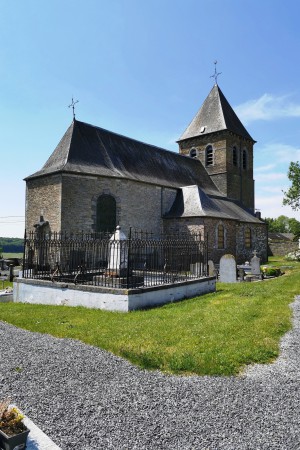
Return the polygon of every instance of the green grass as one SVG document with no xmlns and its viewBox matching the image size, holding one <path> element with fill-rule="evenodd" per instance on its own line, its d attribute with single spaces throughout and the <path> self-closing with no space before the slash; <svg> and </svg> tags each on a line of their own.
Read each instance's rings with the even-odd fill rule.
<svg viewBox="0 0 300 450">
<path fill-rule="evenodd" d="M 8 281 L 4 281 L 0 280 L 0 290 L 6 289 L 8 287 L 13 287 L 13 283 L 12 283 Z M 2 320 L 1 315 L 0 313 L 0 320 Z"/>
<path fill-rule="evenodd" d="M 3 253 L 3 259 L 13 258 L 17 258 L 22 259 L 23 257 L 23 253 Z"/>
<path fill-rule="evenodd" d="M 271 263 L 276 267 L 285 266 L 286 275 L 278 278 L 258 283 L 218 284 L 216 293 L 203 296 L 153 309 L 132 312 L 128 314 L 73 307 L 4 303 L 0 304 L 0 319 L 29 330 L 52 334 L 53 336 L 74 338 L 110 351 L 127 359 L 141 367 L 149 369 L 158 369 L 169 373 L 209 375 L 228 375 L 240 373 L 247 364 L 269 362 L 278 356 L 279 339 L 291 326 L 291 311 L 289 306 L 295 295 L 300 295 L 300 263 L 287 263 L 273 257 Z"/>
</svg>

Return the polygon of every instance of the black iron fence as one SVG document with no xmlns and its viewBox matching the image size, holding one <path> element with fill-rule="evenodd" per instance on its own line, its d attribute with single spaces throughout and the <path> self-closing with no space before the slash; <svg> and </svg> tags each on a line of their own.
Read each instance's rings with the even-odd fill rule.
<svg viewBox="0 0 300 450">
<path fill-rule="evenodd" d="M 159 238 L 150 233 L 139 233 L 130 231 L 128 239 L 118 233 L 112 234 L 79 234 L 55 233 L 43 235 L 32 232 L 25 236 L 24 245 L 23 274 L 24 278 L 48 280 L 55 282 L 82 284 L 119 288 L 131 288 L 157 286 L 205 277 L 207 276 L 207 245 L 202 235 L 170 236 L 164 235 Z"/>
</svg>

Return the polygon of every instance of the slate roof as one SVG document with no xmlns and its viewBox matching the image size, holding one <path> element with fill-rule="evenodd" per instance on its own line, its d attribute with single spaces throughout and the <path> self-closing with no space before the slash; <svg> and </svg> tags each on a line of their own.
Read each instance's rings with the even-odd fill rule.
<svg viewBox="0 0 300 450">
<path fill-rule="evenodd" d="M 250 141 L 255 142 L 245 128 L 228 102 L 218 85 L 215 84 L 198 112 L 190 124 L 179 139 L 178 142 L 190 138 L 209 134 L 214 132 L 226 130 L 230 131 Z"/>
<path fill-rule="evenodd" d="M 74 120 L 54 151 L 41 170 L 26 178 L 26 181 L 35 178 L 55 173 L 71 173 L 128 179 L 150 183 L 162 186 L 175 187 L 197 184 L 209 194 L 221 195 L 202 165 L 198 160 L 126 137 L 86 123 Z"/>
<path fill-rule="evenodd" d="M 193 186 L 188 186 L 182 187 L 182 189 L 178 191 L 176 198 L 169 212 L 163 218 L 177 218 L 200 217 L 208 217 L 237 220 L 242 222 L 261 223 L 262 221 L 256 217 L 249 211 L 240 206 L 238 203 L 223 197 L 208 196 L 200 187 L 195 185 Z"/>
<path fill-rule="evenodd" d="M 269 240 L 280 241 L 278 240 L 285 241 L 293 241 L 295 237 L 296 236 L 292 233 L 287 233 L 273 232 L 269 232 L 268 235 Z"/>
</svg>

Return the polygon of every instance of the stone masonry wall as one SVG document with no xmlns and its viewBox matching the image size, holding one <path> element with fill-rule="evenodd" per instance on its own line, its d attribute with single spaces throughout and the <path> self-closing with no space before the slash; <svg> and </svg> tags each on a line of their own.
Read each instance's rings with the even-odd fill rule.
<svg viewBox="0 0 300 450">
<path fill-rule="evenodd" d="M 117 207 L 117 222 L 125 232 L 128 232 L 131 226 L 133 229 L 153 231 L 155 233 L 160 234 L 162 230 L 162 212 L 168 211 L 176 195 L 176 189 L 163 189 L 158 186 L 133 181 L 99 177 L 86 177 L 68 174 L 63 176 L 63 184 L 62 201 L 63 205 L 62 214 L 62 226 L 63 230 L 78 232 L 82 231 L 89 232 L 95 231 L 96 217 L 96 206 L 98 197 L 104 194 L 111 195 L 115 198 Z"/>
<path fill-rule="evenodd" d="M 211 259 L 215 264 L 219 264 L 221 257 L 226 254 L 231 254 L 236 257 L 236 222 L 232 220 L 222 220 L 218 219 L 206 218 L 205 221 L 205 231 L 208 238 L 208 259 Z M 225 231 L 225 248 L 221 249 L 218 249 L 218 236 L 217 229 L 219 224 L 223 224 Z"/>
<path fill-rule="evenodd" d="M 257 253 L 257 256 L 261 259 L 261 263 L 267 262 L 267 232 L 265 223 L 251 224 L 241 223 L 237 229 L 237 252 L 239 256 L 237 263 L 243 263 L 246 261 L 250 261 L 253 256 L 254 249 Z M 251 229 L 251 233 L 252 243 L 251 248 L 245 248 L 245 228 L 247 227 Z"/>
<path fill-rule="evenodd" d="M 213 260 L 215 264 L 219 264 L 220 258 L 225 254 L 232 254 L 239 265 L 252 258 L 254 250 L 256 250 L 263 263 L 267 261 L 267 252 L 265 224 L 247 224 L 239 223 L 233 220 L 223 220 L 211 218 L 198 218 L 164 219 L 164 228 L 166 232 L 185 233 L 195 233 L 202 232 L 204 240 L 207 240 L 208 246 L 208 259 Z M 225 231 L 225 248 L 218 249 L 218 239 L 217 228 L 219 224 L 223 224 Z M 252 246 L 248 249 L 245 248 L 245 227 L 251 228 L 252 242 Z"/>
<path fill-rule="evenodd" d="M 242 202 L 247 207 L 254 210 L 254 193 L 253 170 L 253 143 L 227 131 L 195 137 L 179 143 L 180 147 L 180 153 L 189 156 L 191 149 L 196 149 L 197 157 L 205 168 L 212 180 L 220 191 L 222 193 L 228 197 Z M 205 166 L 205 152 L 208 145 L 212 146 L 214 154 L 213 159 L 213 165 L 209 166 Z M 242 153 L 244 149 L 247 153 L 247 169 L 242 169 Z M 233 147 L 237 148 L 237 165 L 233 165 Z"/>
<path fill-rule="evenodd" d="M 295 251 L 299 249 L 299 243 L 295 241 L 283 241 L 277 242 L 273 241 L 268 243 L 268 255 L 271 256 L 284 256 L 288 253 Z"/>
<path fill-rule="evenodd" d="M 61 227 L 61 175 L 52 175 L 47 177 L 39 178 L 27 181 L 26 190 L 26 210 L 25 227 L 27 231 L 34 231 L 34 226 L 39 220 L 42 213 L 45 220 L 49 221 L 51 231 L 59 231 Z"/>
<path fill-rule="evenodd" d="M 164 232 L 167 234 L 196 234 L 201 233 L 205 241 L 204 229 L 204 225 L 203 218 L 199 217 L 193 218 L 182 218 L 168 219 L 164 219 Z"/>
<path fill-rule="evenodd" d="M 221 221 L 218 219 L 194 217 L 189 218 L 164 219 L 164 228 L 167 233 L 183 233 L 181 234 L 190 233 L 201 233 L 203 240 L 207 241 L 208 245 L 208 259 L 213 260 L 215 264 L 219 264 L 220 257 L 227 253 L 236 254 L 236 242 L 235 238 L 236 234 L 236 222 L 231 220 Z M 223 223 L 225 230 L 225 249 L 217 249 L 217 227 L 219 223 Z"/>
</svg>

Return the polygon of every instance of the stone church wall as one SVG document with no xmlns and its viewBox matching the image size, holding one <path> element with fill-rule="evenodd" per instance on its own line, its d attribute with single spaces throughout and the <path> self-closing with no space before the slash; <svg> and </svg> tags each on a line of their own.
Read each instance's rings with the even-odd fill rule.
<svg viewBox="0 0 300 450">
<path fill-rule="evenodd" d="M 267 246 L 265 225 L 248 223 L 247 224 L 239 223 L 233 220 L 223 220 L 211 218 L 196 218 L 186 218 L 164 219 L 164 228 L 166 232 L 177 233 L 201 233 L 208 244 L 208 259 L 213 260 L 215 264 L 219 264 L 221 257 L 225 254 L 231 254 L 235 256 L 238 264 L 243 264 L 246 260 L 250 261 L 253 255 L 255 249 L 263 264 L 267 259 Z M 217 230 L 220 223 L 224 228 L 225 248 L 218 249 L 218 234 Z M 252 244 L 250 249 L 245 248 L 245 227 L 251 228 Z"/>
<path fill-rule="evenodd" d="M 117 222 L 127 233 L 130 228 L 158 233 L 162 233 L 162 223 L 161 216 L 169 211 L 175 199 L 177 190 L 128 180 L 88 176 L 83 177 L 76 175 L 52 175 L 27 181 L 26 196 L 26 229 L 30 231 L 34 230 L 33 224 L 38 223 L 41 213 L 45 220 L 49 221 L 51 231 L 86 232 L 95 232 L 96 214 L 96 206 L 98 197 L 103 194 L 109 194 L 115 198 L 117 207 Z"/>
<path fill-rule="evenodd" d="M 49 221 L 51 231 L 58 231 L 61 227 L 61 214 L 60 210 L 61 200 L 61 175 L 49 175 L 51 176 L 29 180 L 28 180 L 26 188 L 26 220 L 25 227 L 27 231 L 34 231 L 34 226 L 39 220 L 41 215 L 43 215 L 45 220 Z"/>
<path fill-rule="evenodd" d="M 209 218 L 205 218 L 205 231 L 208 238 L 208 258 L 214 261 L 218 265 L 221 258 L 224 254 L 231 254 L 236 256 L 236 222 L 232 220 L 224 220 Z M 225 244 L 224 248 L 218 249 L 218 225 L 223 225 L 224 229 L 224 236 Z"/>
<path fill-rule="evenodd" d="M 246 261 L 250 261 L 253 256 L 254 249 L 257 253 L 257 256 L 261 258 L 261 263 L 267 262 L 267 239 L 266 224 L 247 224 L 241 223 L 237 228 L 237 254 L 240 255 L 237 262 L 239 263 L 243 263 Z M 252 244 L 250 249 L 245 248 L 245 228 L 247 227 L 251 228 Z"/>
<path fill-rule="evenodd" d="M 208 259 L 213 260 L 215 264 L 218 264 L 220 259 L 224 254 L 229 253 L 236 255 L 236 221 L 215 219 L 209 218 L 193 217 L 189 218 L 164 219 L 164 228 L 167 233 L 177 233 L 181 234 L 190 233 L 201 233 L 203 240 L 207 241 L 208 245 Z M 225 231 L 225 249 L 218 249 L 218 245 L 217 228 L 218 224 L 223 224 Z"/>
<path fill-rule="evenodd" d="M 152 231 L 155 233 L 160 234 L 162 230 L 162 222 L 161 217 L 163 213 L 169 210 L 175 198 L 177 189 L 168 189 L 153 185 L 134 181 L 100 177 L 84 177 L 76 175 L 63 175 L 62 212 L 62 219 L 63 229 L 74 232 L 91 232 L 95 231 L 96 218 L 96 210 L 97 200 L 99 196 L 104 194 L 113 196 L 116 200 L 117 212 L 117 222 L 127 234 L 130 227 L 137 230 Z"/>
<path fill-rule="evenodd" d="M 182 234 L 180 235 L 189 234 L 196 234 L 201 233 L 204 241 L 204 227 L 203 218 L 199 217 L 193 218 L 182 218 L 168 219 L 164 219 L 164 232 L 167 234 Z"/>
</svg>

